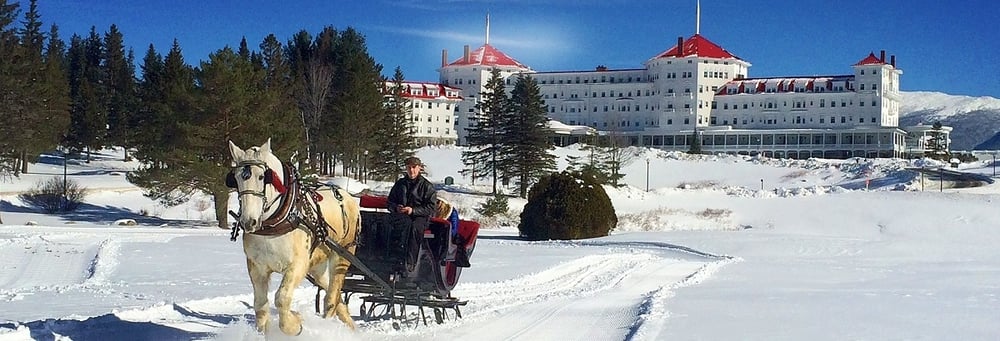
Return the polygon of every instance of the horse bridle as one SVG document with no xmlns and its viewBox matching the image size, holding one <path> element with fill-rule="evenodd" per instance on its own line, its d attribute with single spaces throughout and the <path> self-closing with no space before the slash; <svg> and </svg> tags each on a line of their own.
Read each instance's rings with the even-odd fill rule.
<svg viewBox="0 0 1000 341">
<path fill-rule="evenodd" d="M 265 162 L 258 160 L 246 160 L 239 163 L 227 174 L 226 181 L 227 188 L 228 187 L 237 189 L 238 198 L 242 198 L 243 195 L 253 195 L 261 198 L 263 202 L 262 213 L 267 211 L 267 208 L 271 206 L 273 202 L 267 203 L 265 191 L 268 185 L 273 183 L 274 172 Z M 263 171 L 263 187 L 259 190 L 253 190 L 249 189 L 239 190 L 236 179 L 236 171 L 240 171 L 239 175 L 244 181 L 249 180 L 252 175 L 251 167 L 260 167 Z M 275 200 L 281 199 L 279 195 Z M 242 207 L 242 199 L 241 204 Z"/>
</svg>

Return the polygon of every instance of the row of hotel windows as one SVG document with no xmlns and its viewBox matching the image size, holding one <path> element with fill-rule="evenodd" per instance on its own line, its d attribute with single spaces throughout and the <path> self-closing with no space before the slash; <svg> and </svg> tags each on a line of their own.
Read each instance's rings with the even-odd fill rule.
<svg viewBox="0 0 1000 341">
<path fill-rule="evenodd" d="M 444 131 L 444 135 L 448 135 L 452 132 L 450 128 L 445 128 Z M 418 134 L 419 132 L 416 127 L 411 130 L 411 134 Z M 428 134 L 432 134 L 432 128 L 430 127 L 429 126 L 426 130 L 427 135 Z M 433 130 L 434 133 L 440 133 L 440 128 L 435 127 Z"/>
<path fill-rule="evenodd" d="M 757 123 L 774 125 L 779 124 L 778 119 L 772 118 L 766 119 L 762 118 L 751 117 L 742 119 L 742 125 L 752 125 Z M 611 127 L 643 127 L 642 122 L 638 121 L 634 121 L 625 120 L 618 122 L 611 122 Z M 840 116 L 839 124 L 855 123 L 855 118 L 852 114 L 847 116 Z M 644 126 L 653 127 L 659 127 L 659 120 L 646 120 Z M 794 119 L 794 124 L 807 124 L 807 119 L 797 115 Z M 719 125 L 719 118 L 714 116 L 709 119 L 709 125 Z M 837 116 L 829 116 L 829 124 L 837 124 Z M 737 126 L 741 124 L 738 118 L 734 117 L 731 122 L 733 126 Z M 828 123 L 824 116 L 817 119 L 821 125 Z M 589 126 L 595 128 L 599 128 L 597 121 L 592 121 Z M 870 123 L 878 123 L 878 117 L 870 117 Z M 691 123 L 690 118 L 683 118 L 683 124 L 687 125 Z M 672 118 L 668 118 L 665 125 L 673 125 L 674 123 Z M 609 125 L 609 121 L 603 121 L 601 128 L 607 128 Z M 730 125 L 729 119 L 723 119 L 721 125 Z M 859 117 L 857 123 L 864 124 L 866 119 Z M 781 123 L 785 124 L 789 123 L 787 117 L 781 119 Z M 576 120 L 570 120 L 568 124 L 575 125 L 578 123 Z M 813 118 L 808 118 L 808 122 L 815 122 Z M 699 124 L 703 122 L 700 116 L 698 122 Z M 584 122 L 579 122 L 579 124 L 584 124 Z"/>
<path fill-rule="evenodd" d="M 814 101 L 808 101 L 808 107 L 805 100 L 798 100 L 793 102 L 793 108 L 799 108 L 814 107 Z M 778 109 L 777 101 L 769 101 L 767 102 L 759 102 L 759 107 L 766 109 Z M 740 105 L 735 103 L 731 105 L 728 103 L 723 103 L 722 110 L 737 110 Z M 840 102 L 840 107 L 846 107 L 854 105 L 853 99 L 849 100 L 842 100 Z M 820 99 L 818 107 L 822 108 L 826 107 L 826 99 Z M 712 101 L 711 109 L 718 109 L 718 105 L 717 101 Z M 837 101 L 831 99 L 830 103 L 830 107 L 837 107 Z M 871 100 L 871 106 L 878 106 L 878 100 Z M 859 100 L 858 105 L 862 107 L 865 106 L 865 101 Z M 758 102 L 750 102 L 749 107 L 756 107 Z M 742 109 L 748 109 L 748 104 L 749 103 L 742 103 Z M 782 101 L 782 107 L 788 107 L 788 101 Z"/>
<path fill-rule="evenodd" d="M 602 75 L 599 79 L 595 76 L 591 78 L 582 78 L 582 84 L 595 83 L 616 83 L 616 79 L 618 83 L 647 82 L 651 82 L 652 78 L 648 74 L 645 78 L 638 76 L 618 76 L 617 78 L 613 74 L 609 77 L 606 75 Z M 576 76 L 571 79 L 559 79 L 557 80 L 552 77 L 540 80 L 538 84 L 581 84 L 581 76 Z M 507 82 L 509 84 L 512 77 L 508 77 Z"/>
<path fill-rule="evenodd" d="M 431 108 L 435 107 L 439 108 L 441 107 L 441 103 L 439 102 L 435 103 L 424 103 L 426 102 L 420 101 L 410 101 L 410 108 L 424 108 L 426 104 L 426 108 Z M 449 103 L 445 103 L 445 110 L 450 110 L 451 108 L 451 104 Z"/>
<path fill-rule="evenodd" d="M 870 145 L 890 145 L 891 138 L 889 134 L 856 134 L 847 133 L 842 134 L 748 134 L 716 135 L 702 135 L 702 145 L 713 145 L 754 146 L 763 145 L 767 146 L 780 145 Z M 691 135 L 643 135 L 644 145 L 670 146 L 675 145 L 691 145 Z M 896 143 L 902 143 L 902 137 L 897 136 Z"/>
<path fill-rule="evenodd" d="M 628 105 L 618 105 L 617 111 L 624 112 L 641 111 L 641 105 L 636 105 L 632 106 Z M 793 108 L 798 109 L 803 109 L 809 107 L 814 107 L 814 101 L 809 101 L 808 107 L 805 100 L 792 102 Z M 586 108 L 559 106 L 559 112 L 567 112 L 571 113 L 582 112 L 586 112 Z M 763 109 L 778 109 L 777 102 L 760 102 L 759 107 Z M 737 104 L 723 103 L 722 110 L 739 110 L 739 105 Z M 854 106 L 853 100 L 841 100 L 840 107 Z M 758 102 L 742 103 L 742 108 L 745 109 L 758 106 Z M 644 110 L 659 110 L 659 105 L 651 105 L 647 103 Z M 819 108 L 826 108 L 826 99 L 819 99 Z M 555 105 L 548 105 L 548 112 L 553 113 L 557 112 Z M 603 105 L 603 112 L 608 112 L 615 106 Z M 674 103 L 668 102 L 666 106 L 667 111 L 674 109 Z M 711 108 L 715 110 L 719 108 L 717 101 L 712 101 Z M 704 108 L 705 101 L 699 101 L 698 108 Z M 837 107 L 837 101 L 830 101 L 830 107 Z M 871 106 L 878 106 L 877 100 L 871 100 Z M 682 108 L 691 109 L 691 104 L 685 103 Z M 866 106 L 865 101 L 859 101 L 858 105 L 862 107 Z M 592 106 L 592 112 L 598 112 L 598 106 Z M 783 107 L 788 107 L 788 101 L 783 101 Z"/>
<path fill-rule="evenodd" d="M 440 116 L 433 115 L 428 115 L 426 117 L 426 122 L 432 122 L 432 116 L 434 116 L 433 117 L 435 121 L 441 121 Z M 412 119 L 414 122 L 418 122 L 422 119 L 420 119 L 420 115 L 413 115 Z M 451 120 L 451 116 L 445 115 L 444 123 L 449 123 Z"/>
</svg>

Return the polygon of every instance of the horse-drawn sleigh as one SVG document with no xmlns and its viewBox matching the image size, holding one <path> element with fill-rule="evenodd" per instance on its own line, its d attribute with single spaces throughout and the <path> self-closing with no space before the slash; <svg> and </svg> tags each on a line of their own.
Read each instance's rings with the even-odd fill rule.
<svg viewBox="0 0 1000 341">
<path fill-rule="evenodd" d="M 429 228 L 424 231 L 415 231 L 409 218 L 386 211 L 386 198 L 375 196 L 352 197 L 344 190 L 333 186 L 303 181 L 295 169 L 272 155 L 269 141 L 260 146 L 244 150 L 230 142 L 234 170 L 227 175 L 226 185 L 237 190 L 240 205 L 239 212 L 229 212 L 235 219 L 232 241 L 243 231 L 243 244 L 254 295 L 254 309 L 258 331 L 266 331 L 269 322 L 268 287 L 271 274 L 277 272 L 283 276 L 275 297 L 279 326 L 283 333 L 293 335 L 301 333 L 301 316 L 290 308 L 292 291 L 306 278 L 318 287 L 315 310 L 325 318 L 336 316 L 353 330 L 354 324 L 347 305 L 356 294 L 361 300 L 359 316 L 365 320 L 385 318 L 407 318 L 406 306 L 416 306 L 421 319 L 426 323 L 424 308 L 431 308 L 438 324 L 447 318 L 447 309 L 461 317 L 460 306 L 467 303 L 451 296 L 462 270 L 475 247 L 479 225 L 473 221 L 462 220 L 455 227 L 445 219 L 431 218 Z"/>
</svg>

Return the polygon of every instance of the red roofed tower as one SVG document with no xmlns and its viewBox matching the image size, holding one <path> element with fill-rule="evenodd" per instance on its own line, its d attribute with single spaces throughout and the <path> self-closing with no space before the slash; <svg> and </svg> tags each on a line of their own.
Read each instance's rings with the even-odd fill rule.
<svg viewBox="0 0 1000 341">
<path fill-rule="evenodd" d="M 461 89 L 464 99 L 456 108 L 456 129 L 458 133 L 458 144 L 462 145 L 466 144 L 467 129 L 476 113 L 475 106 L 481 93 L 491 74 L 491 70 L 495 68 L 499 70 L 501 77 L 506 78 L 516 74 L 535 72 L 530 68 L 493 46 L 489 42 L 489 33 L 490 21 L 488 14 L 486 20 L 486 32 L 484 44 L 472 52 L 469 46 L 465 46 L 461 57 L 449 63 L 446 49 L 442 51 L 442 64 L 439 70 L 440 83 Z"/>
<path fill-rule="evenodd" d="M 883 122 L 874 122 L 884 126 L 898 126 L 899 110 L 901 99 L 899 92 L 899 77 L 903 72 L 895 67 L 896 62 L 894 54 L 887 62 L 885 49 L 877 57 L 873 52 L 853 65 L 854 73 L 854 79 L 853 90 L 858 93 L 861 114 L 879 118 Z"/>
<path fill-rule="evenodd" d="M 647 60 L 644 64 L 652 75 L 658 92 L 665 94 L 675 93 L 665 97 L 660 106 L 668 109 L 660 121 L 682 122 L 683 124 L 706 126 L 710 124 L 714 97 L 724 85 L 730 81 L 746 78 L 750 64 L 700 34 L 700 1 L 696 13 L 696 27 L 695 34 L 688 38 L 678 37 L 675 45 Z"/>
</svg>

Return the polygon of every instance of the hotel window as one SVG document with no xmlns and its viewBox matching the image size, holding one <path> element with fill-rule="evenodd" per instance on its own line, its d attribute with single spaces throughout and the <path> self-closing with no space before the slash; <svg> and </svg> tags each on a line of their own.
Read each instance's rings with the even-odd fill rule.
<svg viewBox="0 0 1000 341">
<path fill-rule="evenodd" d="M 872 90 L 877 90 L 877 84 L 872 84 L 871 87 Z"/>
<path fill-rule="evenodd" d="M 860 84 L 860 90 L 865 90 L 865 86 L 862 82 L 862 84 Z"/>
<path fill-rule="evenodd" d="M 829 117 L 831 118 L 830 120 L 831 124 L 836 123 L 836 120 L 834 116 Z"/>
<path fill-rule="evenodd" d="M 876 106 L 876 102 L 874 99 L 872 102 L 872 106 Z"/>
</svg>

